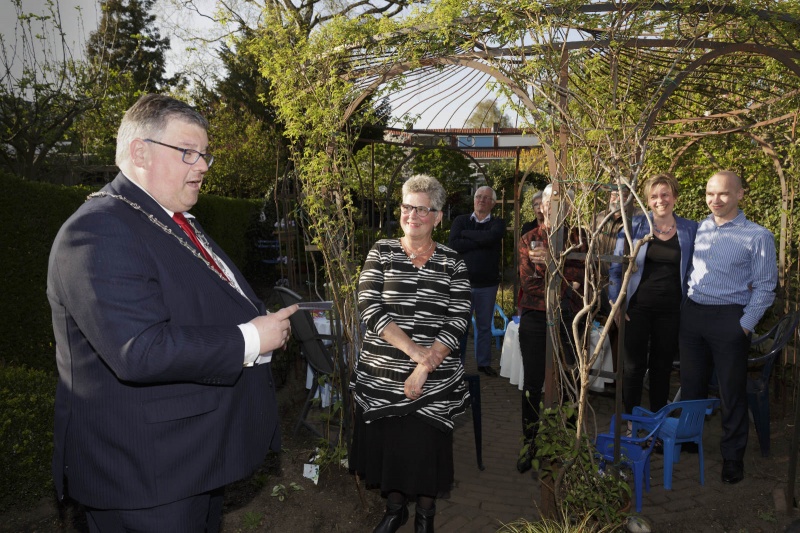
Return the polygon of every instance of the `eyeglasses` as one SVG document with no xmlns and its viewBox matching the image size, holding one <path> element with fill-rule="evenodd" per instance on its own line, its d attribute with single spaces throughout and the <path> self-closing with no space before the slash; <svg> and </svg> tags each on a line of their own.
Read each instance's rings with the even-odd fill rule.
<svg viewBox="0 0 800 533">
<path fill-rule="evenodd" d="M 430 212 L 436 212 L 440 210 L 423 206 L 414 206 L 407 204 L 401 204 L 400 206 L 402 214 L 409 215 L 415 209 L 417 214 L 421 219 L 427 217 Z"/>
<path fill-rule="evenodd" d="M 167 147 L 175 150 L 183 152 L 182 160 L 185 164 L 194 165 L 202 157 L 209 168 L 213 165 L 214 157 L 211 153 L 202 153 L 196 150 L 182 148 L 157 141 L 150 139 L 144 139 L 144 142 L 152 143 Z"/>
</svg>

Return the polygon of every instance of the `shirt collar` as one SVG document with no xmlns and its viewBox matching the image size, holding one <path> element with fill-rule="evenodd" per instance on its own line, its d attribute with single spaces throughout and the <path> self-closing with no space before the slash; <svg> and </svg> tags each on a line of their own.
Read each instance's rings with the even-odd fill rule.
<svg viewBox="0 0 800 533">
<path fill-rule="evenodd" d="M 131 178 L 124 174 L 123 175 L 132 183 L 139 188 L 146 194 L 152 198 L 168 215 L 171 219 L 174 214 L 174 212 L 165 207 L 158 202 L 145 188 L 134 179 Z M 189 218 L 196 218 L 188 212 L 183 212 L 184 216 L 188 219 Z"/>
<path fill-rule="evenodd" d="M 488 222 L 491 218 L 491 213 L 488 214 L 483 220 L 479 220 L 475 212 L 474 211 L 469 219 L 474 220 L 478 223 L 484 223 Z"/>
<path fill-rule="evenodd" d="M 738 213 L 736 217 L 732 220 L 728 221 L 717 227 L 722 227 L 730 225 L 737 226 L 742 226 L 746 221 L 746 216 L 742 210 L 738 208 Z M 716 227 L 716 222 L 715 222 L 713 214 L 709 214 L 708 218 Z"/>
</svg>

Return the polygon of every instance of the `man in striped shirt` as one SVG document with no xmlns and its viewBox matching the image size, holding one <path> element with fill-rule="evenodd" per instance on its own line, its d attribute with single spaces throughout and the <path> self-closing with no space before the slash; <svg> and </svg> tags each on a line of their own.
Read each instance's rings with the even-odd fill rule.
<svg viewBox="0 0 800 533">
<path fill-rule="evenodd" d="M 774 237 L 769 230 L 747 219 L 737 205 L 744 195 L 740 177 L 731 171 L 720 171 L 711 177 L 706 186 L 706 201 L 712 214 L 700 223 L 695 240 L 692 271 L 688 283 L 688 300 L 682 308 L 680 332 L 681 382 L 682 400 L 707 398 L 711 368 L 716 370 L 721 401 L 723 435 L 720 444 L 723 459 L 722 482 L 732 484 L 743 480 L 743 459 L 748 439 L 749 423 L 747 410 L 746 379 L 748 351 L 753 330 L 774 300 L 777 280 L 777 269 Z"/>
</svg>

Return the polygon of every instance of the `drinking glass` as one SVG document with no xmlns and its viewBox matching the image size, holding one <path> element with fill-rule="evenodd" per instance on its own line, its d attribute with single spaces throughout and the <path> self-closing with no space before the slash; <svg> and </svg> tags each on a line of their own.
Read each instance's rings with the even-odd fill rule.
<svg viewBox="0 0 800 533">
<path fill-rule="evenodd" d="M 533 240 L 529 242 L 529 249 L 533 252 L 535 257 L 532 261 L 540 263 L 544 261 L 543 255 L 544 251 L 544 241 L 539 241 Z M 533 277 L 538 278 L 542 277 L 538 273 L 534 267 L 534 272 Z"/>
</svg>

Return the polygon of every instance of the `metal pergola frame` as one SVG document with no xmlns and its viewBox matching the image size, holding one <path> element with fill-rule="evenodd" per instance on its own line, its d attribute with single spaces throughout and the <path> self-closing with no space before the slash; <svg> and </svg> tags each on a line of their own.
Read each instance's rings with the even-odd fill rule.
<svg viewBox="0 0 800 533">
<path fill-rule="evenodd" d="M 558 101 L 552 102 L 551 116 L 563 116 L 571 98 L 580 97 L 581 84 L 590 82 L 579 68 L 572 68 L 570 53 L 577 52 L 602 59 L 614 52 L 623 61 L 644 57 L 652 64 L 672 73 L 667 79 L 652 78 L 644 71 L 632 72 L 632 79 L 640 81 L 643 88 L 640 97 L 655 99 L 637 137 L 645 141 L 681 137 L 687 139 L 687 148 L 698 140 L 711 135 L 726 135 L 799 120 L 797 111 L 761 118 L 750 124 L 719 128 L 720 121 L 765 111 L 768 107 L 797 97 L 800 77 L 800 53 L 793 38 L 784 36 L 786 27 L 795 33 L 800 31 L 800 21 L 791 15 L 763 10 L 742 10 L 728 4 L 716 6 L 701 2 L 690 8 L 664 3 L 629 3 L 589 3 L 573 8 L 577 15 L 629 14 L 636 10 L 646 11 L 674 26 L 671 38 L 649 35 L 609 36 L 606 28 L 574 25 L 560 42 L 490 46 L 473 39 L 473 47 L 406 61 L 400 60 L 385 51 L 395 42 L 420 38 L 430 27 L 411 28 L 398 35 L 375 37 L 371 43 L 360 43 L 351 50 L 352 70 L 344 75 L 356 84 L 357 92 L 342 117 L 345 124 L 366 100 L 394 81 L 412 77 L 418 87 L 400 97 L 399 102 L 412 102 L 422 88 L 437 83 L 454 82 L 448 93 L 456 102 L 481 83 L 499 84 L 518 106 L 534 115 L 544 113 L 532 94 L 533 81 L 522 81 L 513 73 L 528 57 L 557 52 L 561 53 L 561 69 L 555 92 Z M 560 131 L 550 139 L 540 139 L 554 183 L 563 182 L 570 142 L 567 128 L 562 119 Z M 714 16 L 738 21 L 740 25 L 723 26 L 714 38 L 691 31 L 698 20 Z M 783 191 L 780 264 L 785 264 L 787 206 L 790 194 L 780 165 L 776 164 Z M 764 78 L 745 77 L 732 84 L 727 75 L 733 61 L 736 68 L 760 68 Z M 797 431 L 792 444 L 788 506 L 792 509 L 798 442 Z M 519 202 L 526 177 L 517 173 L 514 186 L 514 213 L 519 221 Z M 769 58 L 784 69 L 777 74 L 767 72 L 756 58 Z M 476 19 L 462 22 L 480 36 L 484 22 Z M 548 334 L 548 375 L 552 377 L 553 339 Z M 745 25 L 745 17 L 750 17 L 771 31 L 761 34 L 757 27 Z M 733 96 L 721 97 L 720 86 L 732 86 Z M 550 10 L 549 15 L 557 14 L 567 21 L 571 13 Z M 679 134 L 667 130 L 675 123 L 685 127 Z M 430 110 L 432 101 L 416 106 L 417 111 Z M 548 289 L 554 293 L 559 281 L 555 276 Z M 714 111 L 698 116 L 695 110 L 701 107 Z M 621 411 L 621 387 L 618 387 L 617 411 Z M 552 388 L 548 387 L 545 398 L 554 396 Z M 798 411 L 795 428 L 800 428 L 800 409 Z M 562 243 L 556 243 L 555 250 L 561 250 Z M 659 85 L 653 90 L 654 79 Z M 467 76 L 468 71 L 479 75 Z"/>
</svg>

